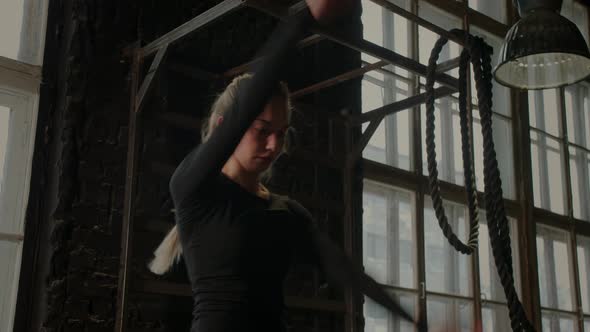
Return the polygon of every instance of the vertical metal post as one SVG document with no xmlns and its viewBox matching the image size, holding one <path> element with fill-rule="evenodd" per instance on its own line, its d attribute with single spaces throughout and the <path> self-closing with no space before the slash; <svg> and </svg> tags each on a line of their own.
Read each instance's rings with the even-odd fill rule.
<svg viewBox="0 0 590 332">
<path fill-rule="evenodd" d="M 416 190 L 414 202 L 414 207 L 416 231 L 416 242 L 417 286 L 419 293 L 417 301 L 417 306 L 416 319 L 426 322 L 428 318 L 427 312 L 426 289 L 425 247 L 424 224 L 425 188 L 421 182 L 416 183 Z M 422 142 L 421 121 L 422 123 L 421 106 L 417 105 L 412 109 L 413 117 L 413 156 L 414 173 L 419 180 L 423 175 Z M 409 19 L 410 31 L 410 36 L 415 36 L 411 39 L 410 58 L 415 59 L 419 59 L 419 25 L 414 21 Z M 414 73 L 410 73 L 413 83 L 411 94 L 416 95 L 420 93 L 420 76 Z M 411 11 L 414 15 L 418 15 L 419 5 L 418 1 L 410 0 Z"/>
<path fill-rule="evenodd" d="M 527 312 L 528 317 L 537 331 L 541 331 L 541 316 L 538 277 L 538 267 L 536 241 L 536 226 L 533 214 L 534 206 L 534 201 L 531 157 L 531 144 L 529 122 L 528 92 L 511 90 L 513 126 L 515 144 L 514 157 L 515 161 L 517 184 L 517 198 L 521 207 L 520 219 L 518 223 L 521 280 L 523 304 Z"/>
<path fill-rule="evenodd" d="M 583 332 L 584 318 L 582 306 L 581 292 L 579 280 L 579 273 L 577 249 L 576 226 L 573 211 L 573 199 L 570 162 L 569 141 L 569 134 L 567 128 L 567 118 L 565 102 L 565 88 L 560 88 L 558 91 L 558 100 L 561 102 L 559 106 L 561 118 L 561 128 L 563 140 L 564 159 L 564 163 L 566 187 L 566 206 L 569 222 L 570 248 L 573 270 L 573 276 L 570 278 L 573 283 L 574 297 L 577 320 L 577 325 L 578 331 Z"/>
<path fill-rule="evenodd" d="M 128 146 L 126 172 L 123 222 L 121 236 L 121 250 L 118 287 L 117 302 L 117 309 L 115 325 L 115 332 L 122 332 L 126 329 L 127 307 L 127 300 L 130 269 L 129 265 L 131 256 L 132 237 L 133 203 L 135 195 L 135 190 L 137 174 L 137 164 L 139 152 L 139 147 L 138 140 L 140 129 L 138 115 L 136 111 L 136 97 L 139 87 L 140 73 L 143 60 L 139 52 L 139 43 L 137 41 L 133 56 L 131 72 L 130 107 L 128 129 Z"/>
</svg>

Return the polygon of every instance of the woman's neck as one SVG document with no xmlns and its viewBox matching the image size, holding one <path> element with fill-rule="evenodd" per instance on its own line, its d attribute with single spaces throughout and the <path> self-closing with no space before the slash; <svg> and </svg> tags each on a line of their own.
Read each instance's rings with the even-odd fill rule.
<svg viewBox="0 0 590 332">
<path fill-rule="evenodd" d="M 224 174 L 233 181 L 237 183 L 248 191 L 254 194 L 265 197 L 264 190 L 259 181 L 258 174 L 251 173 L 244 171 L 238 163 L 231 157 L 222 168 L 222 173 Z"/>
</svg>

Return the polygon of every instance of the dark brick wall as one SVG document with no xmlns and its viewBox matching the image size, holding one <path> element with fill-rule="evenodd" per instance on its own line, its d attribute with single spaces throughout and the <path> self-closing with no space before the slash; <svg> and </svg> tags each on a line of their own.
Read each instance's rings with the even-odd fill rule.
<svg viewBox="0 0 590 332">
<path fill-rule="evenodd" d="M 105 331 L 113 328 L 118 271 L 122 201 L 120 193 L 123 189 L 124 181 L 128 108 L 128 65 L 121 56 L 121 49 L 135 39 L 136 10 L 131 2 L 120 3 L 85 0 L 52 1 L 50 15 L 57 16 L 56 24 L 49 27 L 48 35 L 54 34 L 56 45 L 47 45 L 60 53 L 55 62 L 46 62 L 45 67 L 56 66 L 57 71 L 52 92 L 55 107 L 46 128 L 48 139 L 46 145 L 55 155 L 51 158 L 56 164 L 48 163 L 47 169 L 53 170 L 45 198 L 49 211 L 39 222 L 51 224 L 47 229 L 51 234 L 49 246 L 39 254 L 40 260 L 49 259 L 49 267 L 44 278 L 46 289 L 45 305 L 39 306 L 32 315 L 30 330 L 63 331 Z M 47 96 L 41 96 L 47 100 L 52 100 Z"/>
<path fill-rule="evenodd" d="M 45 139 L 37 143 L 36 155 L 46 155 L 40 162 L 44 179 L 33 186 L 39 191 L 38 204 L 29 208 L 29 221 L 43 225 L 34 251 L 38 262 L 48 261 L 47 269 L 37 268 L 37 283 L 29 296 L 40 303 L 30 303 L 20 316 L 30 318 L 30 323 L 19 324 L 27 331 L 109 331 L 114 329 L 119 263 L 129 108 L 130 64 L 123 54 L 125 48 L 139 38 L 145 44 L 220 1 L 142 1 L 52 0 L 51 8 L 55 23 L 49 27 L 47 49 L 55 54 L 46 55 L 45 68 L 52 68 L 42 100 L 49 104 L 42 132 Z M 146 266 L 151 254 L 172 222 L 167 184 L 171 169 L 198 140 L 198 130 L 162 124 L 161 115 L 173 112 L 202 119 L 215 94 L 226 82 L 200 82 L 165 68 L 145 109 L 144 133 L 141 138 L 141 159 L 134 236 L 128 331 L 172 331 L 185 329 L 190 318 L 191 301 L 183 287 L 186 281 L 182 264 L 164 278 L 157 278 L 146 270 Z M 245 9 L 214 24 L 216 28 L 200 31 L 170 53 L 167 61 L 196 65 L 213 72 L 220 72 L 242 63 L 253 56 L 277 22 Z M 320 224 L 337 242 L 342 242 L 342 185 L 341 170 L 292 155 L 279 163 L 272 188 L 309 203 Z M 359 56 L 336 45 L 324 42 L 305 51 L 286 76 L 294 90 L 359 65 Z M 297 142 L 301 153 L 342 155 L 343 129 L 335 128 L 330 137 L 327 118 L 319 115 L 316 109 L 302 107 L 298 113 L 300 134 Z M 294 267 L 287 282 L 287 295 L 342 300 L 341 291 L 323 287 L 323 277 L 310 267 Z M 335 112 L 346 106 L 360 109 L 360 81 L 353 81 L 301 100 Z M 291 331 L 343 331 L 343 315 L 293 308 L 290 312 Z M 49 238 L 49 245 L 43 243 L 43 238 Z M 28 304 L 19 298 L 19 306 Z"/>
</svg>

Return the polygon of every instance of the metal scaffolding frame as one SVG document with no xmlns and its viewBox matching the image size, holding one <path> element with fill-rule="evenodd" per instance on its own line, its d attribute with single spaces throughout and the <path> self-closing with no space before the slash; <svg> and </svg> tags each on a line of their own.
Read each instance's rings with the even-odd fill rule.
<svg viewBox="0 0 590 332">
<path fill-rule="evenodd" d="M 252 8 L 281 20 L 286 19 L 291 12 L 301 9 L 305 2 L 301 1 L 290 7 L 273 4 L 260 0 L 224 0 L 224 1 L 143 47 L 137 42 L 125 49 L 132 57 L 130 105 L 127 158 L 120 263 L 115 328 L 116 332 L 123 332 L 126 326 L 130 265 L 133 240 L 134 200 L 137 182 L 137 169 L 140 153 L 138 140 L 142 131 L 140 117 L 144 106 L 165 60 L 170 47 L 192 33 L 203 28 L 229 13 L 246 7 Z M 377 63 L 368 64 L 292 93 L 294 99 L 361 76 L 370 71 L 381 69 L 388 65 L 393 65 L 424 77 L 427 71 L 427 66 L 407 57 L 363 39 L 355 39 L 324 26 L 314 25 L 310 30 L 314 34 L 298 43 L 298 47 L 303 48 L 325 40 L 329 40 L 380 59 Z M 370 122 L 358 143 L 353 145 L 349 135 L 346 144 L 347 155 L 344 161 L 343 175 L 349 179 L 354 166 L 381 122 L 386 116 L 419 106 L 426 102 L 426 93 L 421 93 L 362 114 L 354 115 L 343 114 L 342 119 L 349 129 Z M 444 29 L 386 0 L 370 0 L 382 7 L 458 44 L 463 45 L 463 41 Z M 435 90 L 435 97 L 440 98 L 458 92 L 458 80 L 444 72 L 458 67 L 460 59 L 456 58 L 438 65 L 435 81 L 442 86 Z M 347 325 L 353 324 L 354 316 L 353 305 L 348 294 L 345 308 L 332 301 L 323 301 L 316 303 L 299 299 L 286 299 L 290 302 L 301 304 L 306 307 L 321 310 L 343 312 L 347 314 Z M 243 72 L 247 69 L 250 62 L 220 74 L 210 73 L 196 68 L 173 64 L 171 69 L 184 72 L 188 75 L 206 79 L 228 78 Z M 345 232 L 352 230 L 350 204 L 345 204 Z M 350 185 L 344 180 L 344 200 L 350 201 L 352 193 Z M 154 56 L 149 69 L 142 80 L 142 67 L 150 56 Z M 350 255 L 352 239 L 349 233 L 345 242 L 346 249 Z M 173 292 L 182 292 L 187 290 L 173 288 Z M 145 288 L 148 283 L 144 282 L 139 288 Z"/>
</svg>

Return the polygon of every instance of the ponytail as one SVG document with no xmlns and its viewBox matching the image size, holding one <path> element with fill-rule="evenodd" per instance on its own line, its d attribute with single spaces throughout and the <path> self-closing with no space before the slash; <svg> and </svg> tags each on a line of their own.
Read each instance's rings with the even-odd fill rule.
<svg viewBox="0 0 590 332">
<path fill-rule="evenodd" d="M 161 276 L 168 271 L 174 263 L 175 263 L 180 259 L 182 252 L 182 248 L 179 239 L 177 227 L 176 224 L 170 231 L 159 246 L 154 252 L 154 258 L 148 265 L 150 271 Z"/>
</svg>

